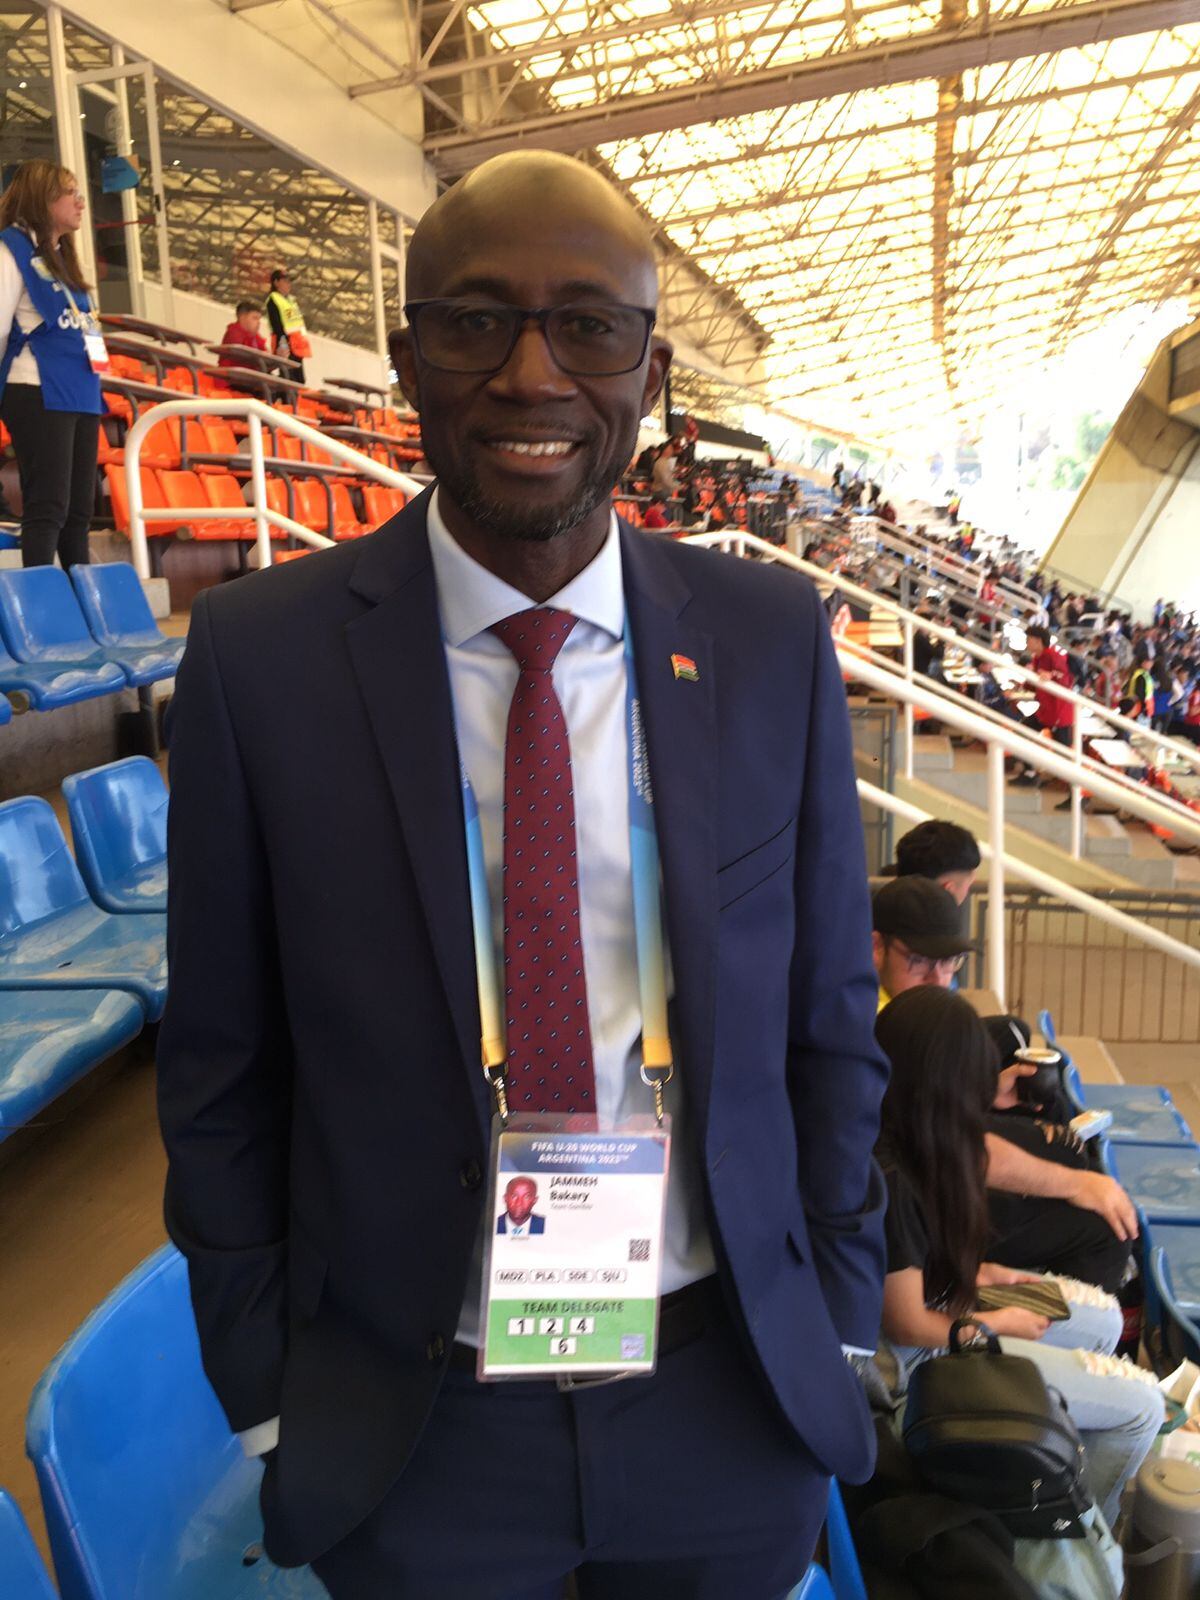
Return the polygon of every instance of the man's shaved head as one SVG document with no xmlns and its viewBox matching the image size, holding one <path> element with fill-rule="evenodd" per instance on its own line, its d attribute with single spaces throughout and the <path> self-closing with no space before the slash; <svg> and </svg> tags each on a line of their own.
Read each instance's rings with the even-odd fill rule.
<svg viewBox="0 0 1200 1600">
<path fill-rule="evenodd" d="M 552 223 L 556 237 L 576 229 L 599 229 L 629 252 L 630 262 L 641 282 L 637 303 L 650 308 L 657 304 L 657 272 L 649 230 L 630 201 L 596 170 L 575 159 L 550 152 L 530 151 L 504 154 L 487 161 L 442 195 L 421 218 L 411 238 L 407 261 L 407 299 L 416 300 L 455 292 L 446 288 L 447 276 L 466 244 L 514 236 L 532 222 L 536 234 Z"/>
</svg>

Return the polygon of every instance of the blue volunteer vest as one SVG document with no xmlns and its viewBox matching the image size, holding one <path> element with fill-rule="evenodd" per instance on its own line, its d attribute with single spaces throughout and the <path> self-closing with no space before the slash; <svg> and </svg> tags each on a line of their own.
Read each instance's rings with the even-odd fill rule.
<svg viewBox="0 0 1200 1600">
<path fill-rule="evenodd" d="M 100 377 L 92 368 L 84 345 L 83 326 L 93 316 L 90 298 L 84 291 L 72 291 L 75 310 L 65 289 L 36 251 L 28 234 L 14 226 L 0 231 L 0 242 L 6 245 L 16 261 L 33 307 L 43 320 L 31 333 L 25 334 L 14 319 L 0 370 L 0 393 L 6 384 L 13 360 L 28 343 L 37 361 L 43 402 L 47 410 L 100 414 L 102 410 Z"/>
</svg>

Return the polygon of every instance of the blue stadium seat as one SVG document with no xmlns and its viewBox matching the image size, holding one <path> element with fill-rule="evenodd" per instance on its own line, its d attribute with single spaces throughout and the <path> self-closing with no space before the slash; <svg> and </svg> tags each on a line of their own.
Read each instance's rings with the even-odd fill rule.
<svg viewBox="0 0 1200 1600">
<path fill-rule="evenodd" d="M 7 1492 L 0 1490 L 0 1595 L 6 1600 L 57 1600 L 53 1586 L 19 1509 Z"/>
<path fill-rule="evenodd" d="M 90 894 L 96 904 L 113 913 L 165 912 L 167 895 L 166 828 L 168 793 L 159 768 L 147 758 L 138 756 L 76 774 L 64 780 L 61 788 L 67 799 L 77 864 Z"/>
<path fill-rule="evenodd" d="M 327 1591 L 307 1569 L 278 1570 L 261 1553 L 262 1530 L 257 1501 L 261 1466 L 244 1458 L 202 1371 L 184 1260 L 170 1245 L 150 1257 L 94 1312 L 51 1363 L 34 1392 L 27 1419 L 26 1444 L 37 1473 L 62 1600 L 318 1600 Z"/>
<path fill-rule="evenodd" d="M 137 681 L 120 662 L 112 660 L 90 635 L 68 575 L 57 567 L 45 566 L 14 570 L 0 570 L 0 629 L 12 655 L 20 662 L 60 668 L 66 663 L 78 669 L 106 669 L 121 676 L 114 689 Z"/>
<path fill-rule="evenodd" d="M 0 691 L 0 727 L 11 721 L 13 713 L 11 705 Z"/>
<path fill-rule="evenodd" d="M 1200 1146 L 1189 1144 L 1176 1146 L 1115 1144 L 1105 1139 L 1108 1171 L 1126 1190 L 1144 1218 L 1150 1222 L 1200 1222 Z"/>
<path fill-rule="evenodd" d="M 1184 1316 L 1191 1322 L 1200 1324 L 1200 1224 L 1156 1222 L 1145 1226 L 1142 1251 L 1146 1260 L 1155 1248 L 1161 1249 L 1165 1255 L 1175 1300 Z"/>
<path fill-rule="evenodd" d="M 110 989 L 0 990 L 0 1142 L 38 1116 L 49 1103 L 93 1068 L 141 1032 L 145 1018 L 141 1003 L 133 995 Z"/>
<path fill-rule="evenodd" d="M 19 530 L 10 527 L 0 528 L 0 549 L 19 549 L 20 541 Z"/>
<path fill-rule="evenodd" d="M 71 571 L 71 579 L 88 628 L 107 656 L 125 668 L 131 683 L 143 684 L 175 676 L 186 640 L 167 638 L 159 629 L 134 568 L 126 562 L 75 566 Z"/>
<path fill-rule="evenodd" d="M 1163 1248 L 1155 1247 L 1149 1251 L 1149 1279 L 1146 1296 L 1147 1312 L 1153 1305 L 1154 1313 L 1148 1346 L 1154 1358 L 1156 1370 L 1163 1375 L 1177 1367 L 1186 1359 L 1200 1365 L 1200 1330 L 1187 1317 L 1175 1299 L 1169 1266 Z"/>
<path fill-rule="evenodd" d="M 135 995 L 150 1021 L 158 1021 L 164 1009 L 167 981 L 164 916 L 156 913 L 114 917 L 91 902 L 50 804 L 31 796 L 0 803 L 0 989 L 119 989 Z"/>
<path fill-rule="evenodd" d="M 786 1600 L 835 1600 L 835 1591 L 827 1575 L 821 1567 L 813 1563 L 798 1586 L 789 1595 Z"/>
<path fill-rule="evenodd" d="M 101 660 L 97 665 L 81 665 L 68 660 L 17 661 L 6 647 L 6 624 L 4 615 L 0 611 L 0 695 L 18 691 L 27 697 L 34 710 L 47 711 L 123 690 L 126 686 L 125 675 L 116 664 Z"/>
<path fill-rule="evenodd" d="M 868 1600 L 866 1588 L 857 1554 L 854 1545 L 839 1486 L 836 1480 L 831 1479 L 826 1524 L 826 1533 L 830 1577 L 837 1600 Z"/>
<path fill-rule="evenodd" d="M 1126 1084 L 1092 1084 L 1087 1088 L 1087 1106 L 1089 1110 L 1106 1110 L 1112 1113 L 1114 1122 L 1106 1132 L 1107 1139 L 1121 1144 L 1188 1145 L 1195 1143 L 1190 1128 L 1175 1106 L 1170 1094 L 1165 1088 Z"/>
</svg>

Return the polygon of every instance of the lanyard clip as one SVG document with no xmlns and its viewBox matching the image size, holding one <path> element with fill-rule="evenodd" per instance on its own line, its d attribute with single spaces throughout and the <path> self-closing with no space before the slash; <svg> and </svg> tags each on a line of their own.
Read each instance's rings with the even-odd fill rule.
<svg viewBox="0 0 1200 1600">
<path fill-rule="evenodd" d="M 497 1111 L 502 1125 L 506 1125 L 509 1118 L 509 1110 L 506 1089 L 504 1064 L 485 1064 L 484 1072 L 493 1093 Z"/>
<path fill-rule="evenodd" d="M 670 1082 L 673 1076 L 673 1066 L 669 1061 L 663 1066 L 651 1066 L 644 1062 L 639 1070 L 643 1083 L 653 1091 L 655 1102 L 655 1114 L 657 1125 L 662 1126 L 664 1118 L 664 1093 L 666 1085 Z"/>
</svg>

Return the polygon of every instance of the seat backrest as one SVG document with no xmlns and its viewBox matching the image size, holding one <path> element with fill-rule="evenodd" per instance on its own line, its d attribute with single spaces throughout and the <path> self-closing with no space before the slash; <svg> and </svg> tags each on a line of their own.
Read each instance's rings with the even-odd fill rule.
<svg viewBox="0 0 1200 1600">
<path fill-rule="evenodd" d="M 199 421 L 203 429 L 207 444 L 207 449 L 209 454 L 236 456 L 239 452 L 237 439 L 228 421 L 222 417 L 202 417 Z"/>
<path fill-rule="evenodd" d="M 0 938 L 17 933 L 88 900 L 87 891 L 51 805 L 41 798 L 26 796 L 0 804 Z"/>
<path fill-rule="evenodd" d="M 1176 1300 L 1165 1251 L 1160 1245 L 1150 1249 L 1150 1282 L 1147 1303 L 1157 1302 L 1160 1323 L 1158 1331 L 1162 1344 L 1162 1357 L 1164 1368 L 1169 1371 L 1179 1366 L 1186 1359 L 1200 1365 L 1200 1331 L 1185 1314 Z"/>
<path fill-rule="evenodd" d="M 124 466 L 107 465 L 104 470 L 109 489 L 113 518 L 117 531 L 128 535 L 130 528 L 130 516 L 126 476 Z M 142 465 L 139 472 L 144 507 L 148 509 L 165 508 L 168 503 L 164 494 L 157 470 Z M 163 536 L 175 532 L 180 525 L 178 521 L 164 519 L 146 523 L 147 537 Z"/>
<path fill-rule="evenodd" d="M 174 507 L 195 509 L 203 507 L 209 503 L 198 474 L 191 471 L 168 471 L 160 473 L 160 481 L 167 505 Z"/>
<path fill-rule="evenodd" d="M 202 1371 L 183 1258 L 169 1245 L 151 1256 L 99 1306 L 53 1360 L 34 1390 L 27 1419 L 26 1444 L 38 1476 L 57 1573 L 64 1596 L 166 1596 L 185 1531 L 192 1523 L 201 1545 L 219 1531 L 222 1509 L 214 1490 L 236 1467 L 241 1453 Z"/>
<path fill-rule="evenodd" d="M 358 520 L 349 491 L 345 484 L 335 482 L 330 485 L 332 496 L 334 518 L 338 525 L 353 524 L 358 525 Z"/>
<path fill-rule="evenodd" d="M 8 1493 L 0 1489 L 0 1594 L 7 1600 L 57 1600 L 49 1576 L 18 1508 Z"/>
<path fill-rule="evenodd" d="M 152 425 L 142 441 L 142 452 L 144 456 L 151 458 L 161 466 L 176 467 L 180 460 L 179 431 L 179 419 L 171 416 Z"/>
<path fill-rule="evenodd" d="M 289 515 L 287 487 L 283 479 L 277 476 L 266 477 L 266 503 L 269 508 L 283 515 Z"/>
<path fill-rule="evenodd" d="M 402 491 L 384 485 L 371 483 L 363 487 L 364 507 L 368 524 L 374 527 L 381 525 L 405 507 L 406 499 Z"/>
<path fill-rule="evenodd" d="M 821 1567 L 813 1563 L 809 1568 L 801 1582 L 788 1596 L 788 1600 L 835 1600 L 835 1592 L 829 1578 Z"/>
<path fill-rule="evenodd" d="M 246 503 L 240 486 L 230 473 L 212 473 L 205 476 L 203 483 L 209 503 L 215 507 L 236 507 L 243 510 Z"/>
<path fill-rule="evenodd" d="M 163 636 L 155 620 L 140 581 L 132 565 L 123 561 L 76 566 L 71 571 L 71 579 L 89 630 L 98 643 L 106 646 L 128 644 L 142 645 L 160 643 Z"/>
<path fill-rule="evenodd" d="M 88 629 L 67 573 L 56 567 L 45 566 L 0 572 L 0 628 L 12 653 L 20 659 L 31 662 L 42 660 L 80 660 L 96 654 L 97 646 Z"/>
<path fill-rule="evenodd" d="M 67 799 L 77 862 L 94 898 L 98 898 L 98 890 L 142 866 L 165 859 L 168 791 L 157 765 L 146 757 L 136 756 L 66 777 L 61 787 Z"/>
<path fill-rule="evenodd" d="M 315 531 L 328 532 L 329 514 L 328 501 L 322 484 L 312 478 L 298 479 L 294 481 L 296 511 L 295 520 Z"/>
</svg>

